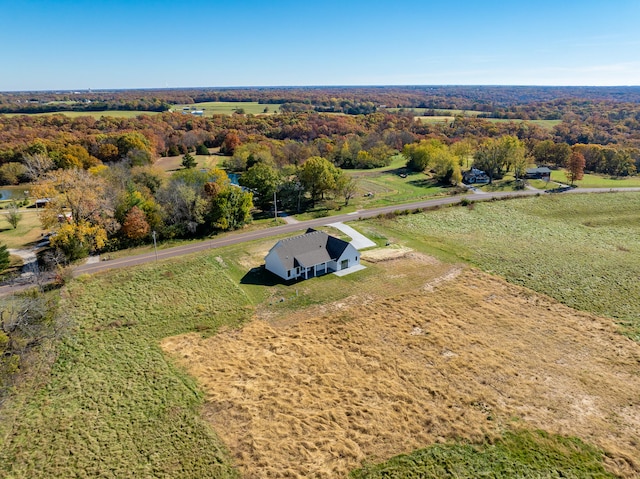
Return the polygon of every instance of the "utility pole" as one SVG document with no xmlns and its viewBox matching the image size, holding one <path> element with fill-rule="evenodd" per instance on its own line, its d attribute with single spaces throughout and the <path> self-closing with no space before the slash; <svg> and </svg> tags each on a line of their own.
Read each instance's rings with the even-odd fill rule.
<svg viewBox="0 0 640 479">
<path fill-rule="evenodd" d="M 277 211 L 277 201 L 276 192 L 274 189 L 274 216 L 276 224 L 277 225 L 278 216 Z"/>
<path fill-rule="evenodd" d="M 152 231 L 152 236 L 154 245 L 155 257 L 156 263 L 158 260 L 157 248 L 156 239 L 156 230 Z"/>
</svg>

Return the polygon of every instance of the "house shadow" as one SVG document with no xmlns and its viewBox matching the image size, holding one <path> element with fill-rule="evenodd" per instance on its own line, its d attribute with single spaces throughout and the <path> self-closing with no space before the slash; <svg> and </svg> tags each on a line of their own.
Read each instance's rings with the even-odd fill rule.
<svg viewBox="0 0 640 479">
<path fill-rule="evenodd" d="M 286 285 L 292 283 L 282 280 L 281 278 L 267 270 L 262 264 L 261 266 L 252 268 L 241 278 L 240 283 L 245 284 L 267 286 Z"/>
</svg>

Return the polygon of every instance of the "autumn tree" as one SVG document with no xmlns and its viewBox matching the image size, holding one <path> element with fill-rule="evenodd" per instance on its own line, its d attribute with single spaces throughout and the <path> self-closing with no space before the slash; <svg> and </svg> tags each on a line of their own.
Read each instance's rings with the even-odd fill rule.
<svg viewBox="0 0 640 479">
<path fill-rule="evenodd" d="M 336 178 L 335 192 L 343 198 L 345 202 L 345 206 L 348 206 L 350 200 L 354 197 L 358 187 L 357 181 L 352 177 L 343 172 Z"/>
<path fill-rule="evenodd" d="M 564 167 L 571 153 L 571 149 L 567 143 L 556 143 L 551 140 L 545 140 L 537 143 L 532 150 L 532 154 L 535 160 L 536 164 L 557 168 Z"/>
<path fill-rule="evenodd" d="M 8 162 L 0 166 L 0 184 L 9 185 L 17 185 L 25 178 L 26 174 L 26 169 L 23 164 L 16 162 Z"/>
<path fill-rule="evenodd" d="M 434 178 L 441 183 L 446 184 L 457 185 L 462 181 L 462 177 L 459 162 L 456 156 L 445 146 L 439 150 L 432 160 L 432 169 Z"/>
<path fill-rule="evenodd" d="M 237 147 L 241 144 L 241 140 L 239 136 L 236 131 L 231 131 L 225 135 L 225 136 L 220 149 L 221 153 L 228 155 L 233 155 Z"/>
<path fill-rule="evenodd" d="M 451 145 L 451 151 L 458 159 L 460 167 L 464 167 L 469 168 L 469 161 L 472 157 L 477 145 L 475 141 L 471 139 L 463 139 Z"/>
<path fill-rule="evenodd" d="M 224 188 L 211 198 L 210 207 L 208 214 L 208 218 L 212 227 L 223 231 L 238 229 L 251 221 L 251 209 L 253 208 L 252 197 L 252 193 L 248 192 L 243 192 L 240 188 L 230 185 Z"/>
<path fill-rule="evenodd" d="M 149 139 L 139 132 L 128 132 L 120 135 L 116 140 L 116 145 L 118 149 L 118 154 L 120 158 L 125 158 L 131 151 L 136 150 L 148 153 L 150 156 L 153 152 L 153 150 Z"/>
<path fill-rule="evenodd" d="M 266 210 L 273 198 L 274 193 L 277 189 L 281 179 L 279 174 L 274 167 L 267 163 L 263 162 L 259 162 L 250 168 L 239 177 L 239 184 L 255 192 L 255 197 L 258 205 L 262 210 Z"/>
<path fill-rule="evenodd" d="M 108 234 L 116 231 L 120 226 L 114 218 L 113 200 L 108 193 L 106 180 L 100 176 L 81 169 L 60 169 L 48 173 L 35 184 L 32 190 L 34 196 L 50 200 L 40 209 L 39 214 L 43 228 L 52 228 L 57 230 L 57 234 L 52 240 L 52 244 L 61 248 L 71 260 L 103 248 Z"/>
<path fill-rule="evenodd" d="M 525 155 L 525 150 L 524 146 L 520 140 L 512 136 L 506 135 L 497 139 L 488 139 L 479 147 L 474 156 L 474 166 L 479 169 L 484 171 L 489 177 L 491 184 L 494 179 L 503 177 L 504 173 L 514 166 L 516 163 L 520 164 Z"/>
<path fill-rule="evenodd" d="M 335 188 L 335 181 L 340 171 L 333 164 L 323 157 L 314 156 L 308 159 L 301 167 L 298 174 L 301 183 L 311 195 L 312 205 L 321 198 L 324 198 L 325 193 Z"/>
<path fill-rule="evenodd" d="M 246 143 L 235 148 L 234 152 L 231 158 L 227 159 L 225 162 L 226 167 L 233 171 L 244 171 L 259 163 L 273 164 L 274 162 L 273 156 L 271 150 L 268 145 L 259 143 Z"/>
<path fill-rule="evenodd" d="M 568 160 L 566 164 L 566 170 L 565 174 L 571 185 L 575 185 L 575 181 L 582 179 L 584 174 L 585 162 L 585 158 L 581 153 L 577 151 L 573 151 L 570 155 Z"/>
<path fill-rule="evenodd" d="M 150 226 L 146 219 L 145 213 L 137 206 L 134 206 L 127 214 L 122 227 L 122 231 L 125 236 L 126 237 L 133 240 L 140 240 L 148 236 L 150 231 Z"/>
</svg>

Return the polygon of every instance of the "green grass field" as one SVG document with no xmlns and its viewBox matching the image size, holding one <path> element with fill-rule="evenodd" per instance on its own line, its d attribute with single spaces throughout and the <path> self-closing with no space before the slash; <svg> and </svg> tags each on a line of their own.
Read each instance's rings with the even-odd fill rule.
<svg viewBox="0 0 640 479">
<path fill-rule="evenodd" d="M 482 477 L 501 478 L 555 478 L 559 477 L 584 478 L 615 478 L 602 467 L 603 453 L 577 439 L 549 435 L 543 432 L 506 432 L 501 439 L 492 444 L 488 443 L 480 445 L 464 444 L 440 444 L 405 455 L 397 456 L 382 464 L 369 466 L 350 473 L 350 479 L 414 478 L 419 479 L 473 479 Z"/>
<path fill-rule="evenodd" d="M 628 177 L 611 177 L 603 175 L 585 173 L 583 179 L 575 182 L 578 187 L 589 188 L 613 188 L 636 187 L 640 187 L 640 175 Z M 559 170 L 552 170 L 551 180 L 567 184 L 569 183 L 566 176 L 564 168 Z"/>
<path fill-rule="evenodd" d="M 476 203 L 467 208 L 448 209 L 426 214 L 404 216 L 386 224 L 394 234 L 411 241 L 419 241 L 421 246 L 446 259 L 467 261 L 491 273 L 500 275 L 512 282 L 546 294 L 574 308 L 614 318 L 634 340 L 640 341 L 640 220 L 640 193 L 628 193 L 551 196 L 486 203 Z"/>
<path fill-rule="evenodd" d="M 158 345 L 160 338 L 189 331 L 199 331 L 210 335 L 222 327 L 234 327 L 249 318 L 253 309 L 248 297 L 215 256 L 215 254 L 187 258 L 172 264 L 155 264 L 74 281 L 62 299 L 60 307 L 71 314 L 76 327 L 74 333 L 57 347 L 57 358 L 45 387 L 36 394 L 26 392 L 14 398 L 0 424 L 3 446 L 0 451 L 0 468 L 6 477 L 19 478 L 42 477 L 135 477 L 232 478 L 238 475 L 230 464 L 226 450 L 213 431 L 199 416 L 203 398 L 193 381 L 166 359 Z"/>
<path fill-rule="evenodd" d="M 21 209 L 22 218 L 19 223 L 17 228 L 15 229 L 10 225 L 5 217 L 6 212 L 0 210 L 0 243 L 6 244 L 8 248 L 13 248 L 18 249 L 31 246 L 40 239 L 44 231 L 41 227 L 40 221 L 36 209 Z"/>
<path fill-rule="evenodd" d="M 203 102 L 200 103 L 175 105 L 171 107 L 174 112 L 189 111 L 189 113 L 192 109 L 203 110 L 205 116 L 211 116 L 215 114 L 232 114 L 239 108 L 243 109 L 246 114 L 265 114 L 264 110 L 267 108 L 269 113 L 279 113 L 279 104 L 260 104 L 257 102 Z"/>
</svg>

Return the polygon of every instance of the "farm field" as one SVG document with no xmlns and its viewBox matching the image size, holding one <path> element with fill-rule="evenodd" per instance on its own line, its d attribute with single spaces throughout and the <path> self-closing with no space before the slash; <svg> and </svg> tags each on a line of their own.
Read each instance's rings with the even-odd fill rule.
<svg viewBox="0 0 640 479">
<path fill-rule="evenodd" d="M 535 124 L 546 129 L 551 130 L 557 125 L 563 121 L 561 120 L 533 120 L 511 119 L 486 118 L 484 119 L 491 122 L 499 123 L 512 122 L 516 123 L 520 123 L 525 121 L 529 123 Z"/>
<path fill-rule="evenodd" d="M 629 192 L 582 195 L 548 196 L 493 203 L 476 203 L 469 207 L 401 217 L 396 221 L 385 222 L 390 238 L 415 239 L 435 253 L 439 251 L 448 258 L 465 261 L 478 266 L 488 272 L 500 275 L 512 282 L 546 294 L 574 308 L 613 318 L 622 325 L 627 333 L 640 342 L 640 214 L 640 193 Z"/>
<path fill-rule="evenodd" d="M 279 113 L 279 104 L 261 104 L 257 102 L 202 102 L 200 103 L 173 105 L 171 109 L 175 112 L 181 112 L 184 108 L 200 110 L 204 110 L 204 116 L 211 116 L 215 114 L 232 114 L 239 108 L 243 109 L 246 114 L 265 114 L 264 110 L 268 107 L 268 113 Z"/>
<path fill-rule="evenodd" d="M 197 379 L 206 397 L 203 414 L 230 449 L 243 477 L 343 478 L 354 468 L 435 443 L 456 441 L 478 443 L 499 438 L 504 430 L 544 429 L 549 432 L 578 437 L 607 451 L 607 467 L 629 478 L 640 472 L 637 465 L 640 418 L 634 413 L 640 385 L 636 370 L 640 346 L 617 334 L 611 321 L 579 313 L 554 301 L 475 270 L 451 266 L 439 276 L 412 274 L 403 278 L 404 266 L 423 262 L 423 272 L 438 264 L 418 253 L 387 261 L 388 275 L 408 286 L 409 291 L 388 297 L 365 291 L 319 308 L 255 320 L 238 331 L 229 331 L 207 338 L 195 333 L 163 339 L 161 346 Z M 550 439 L 550 450 L 526 460 L 522 467 L 531 473 L 547 471 L 565 445 Z M 591 464 L 571 463 L 559 467 L 569 476 L 582 477 L 581 472 L 599 471 L 604 477 L 602 452 L 594 451 Z M 480 460 L 483 471 L 494 473 L 500 465 Z M 573 440 L 571 450 L 580 452 L 581 445 Z M 469 473 L 457 477 L 475 477 Z"/>
<path fill-rule="evenodd" d="M 104 111 L 70 111 L 58 112 L 36 113 L 24 114 L 26 113 L 15 114 L 11 113 L 3 114 L 2 115 L 10 116 L 33 115 L 43 115 L 47 116 L 56 115 L 64 115 L 68 117 L 73 118 L 88 116 L 98 119 L 102 117 L 102 116 L 111 117 L 134 118 L 140 115 L 155 115 L 159 112 L 131 110 L 108 110 Z"/>
<path fill-rule="evenodd" d="M 246 114 L 263 114 L 266 106 L 269 114 L 279 112 L 279 104 L 260 104 L 257 102 L 203 102 L 201 103 L 173 105 L 171 110 L 179 113 L 185 108 L 201 110 L 204 109 L 204 116 L 211 116 L 215 114 L 233 114 L 238 108 L 242 108 Z M 159 112 L 131 110 L 107 110 L 105 111 L 68 111 L 60 112 L 32 113 L 28 115 L 49 115 L 61 114 L 73 118 L 88 116 L 98 119 L 103 116 L 133 118 L 142 115 L 155 115 Z M 10 116 L 16 116 L 25 115 L 22 113 L 18 114 L 11 113 L 3 115 Z"/>
<path fill-rule="evenodd" d="M 465 265 L 461 259 L 491 270 L 482 261 L 493 250 L 495 261 L 511 259 L 525 278 L 538 275 L 540 244 L 549 252 L 555 275 L 574 264 L 584 276 L 601 274 L 599 261 L 577 261 L 578 255 L 567 257 L 567 241 L 590 258 L 600 254 L 608 264 L 607 277 L 593 283 L 589 292 L 608 304 L 612 277 L 628 296 L 621 301 L 631 316 L 639 311 L 637 285 L 627 283 L 638 270 L 638 193 L 558 196 L 482 204 L 402 217 L 353 222 L 355 227 L 384 247 L 362 252 L 365 270 L 342 278 L 330 275 L 299 283 L 281 284 L 258 267 L 275 240 L 247 243 L 174 260 L 74 279 L 62 293 L 60 306 L 76 324 L 73 333 L 57 346 L 57 361 L 39 379 L 38 393 L 21 388 L 0 411 L 0 433 L 5 439 L 0 452 L 0 468 L 12 477 L 95 477 L 101 475 L 159 477 L 343 477 L 358 467 L 375 478 L 376 463 L 420 448 L 431 447 L 425 469 L 459 466 L 457 477 L 508 476 L 496 454 L 521 471 L 533 476 L 552 467 L 568 477 L 609 477 L 601 468 L 629 479 L 640 474 L 640 425 L 638 415 L 640 345 L 622 336 L 612 320 L 578 312 L 546 296 Z M 461 214 L 481 225 L 497 217 L 493 231 L 467 222 L 455 230 Z M 498 270 L 494 271 L 519 284 L 518 277 Z M 532 242 L 529 250 L 518 234 Z M 582 301 L 582 309 L 599 309 Z M 529 283 L 543 290 L 544 281 Z M 542 429 L 551 435 L 528 432 Z"/>
</svg>

